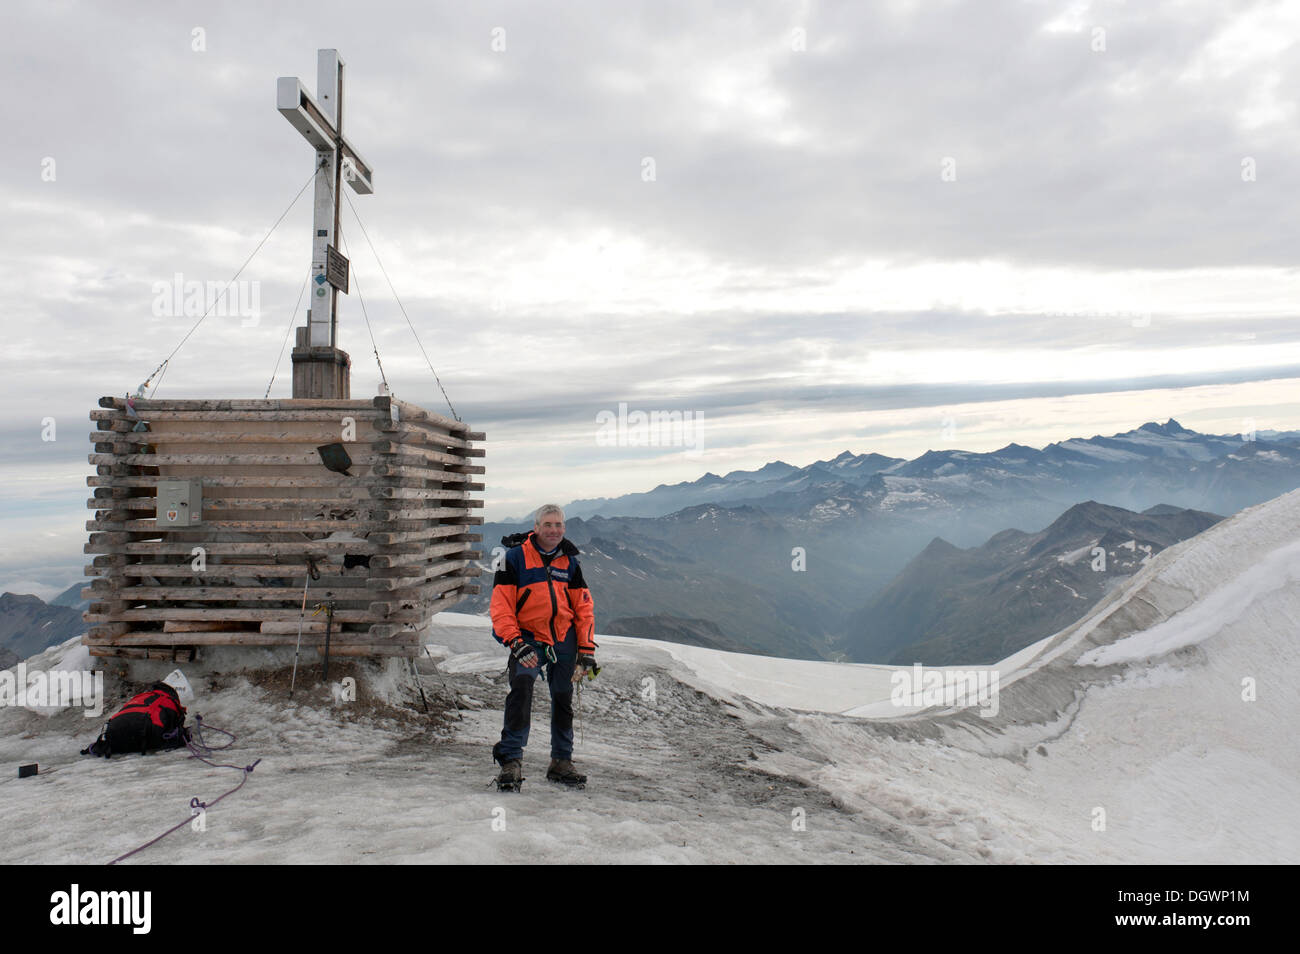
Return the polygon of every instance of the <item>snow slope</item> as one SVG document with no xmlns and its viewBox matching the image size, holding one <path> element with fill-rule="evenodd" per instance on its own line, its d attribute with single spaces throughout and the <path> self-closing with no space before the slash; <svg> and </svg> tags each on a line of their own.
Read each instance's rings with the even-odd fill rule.
<svg viewBox="0 0 1300 954">
<path fill-rule="evenodd" d="M 423 682 L 436 707 L 460 706 L 433 720 L 387 670 L 363 684 L 358 703 L 340 703 L 307 672 L 292 702 L 283 684 L 265 673 L 213 677 L 190 673 L 198 697 L 190 711 L 240 734 L 231 760 L 263 759 L 244 789 L 210 810 L 204 833 L 184 828 L 131 862 L 776 862 L 905 862 L 1279 863 L 1300 861 L 1300 750 L 1290 737 L 1300 695 L 1300 496 L 1300 490 L 1246 510 L 1161 554 L 1074 625 L 994 666 L 1000 690 L 996 715 L 973 707 L 902 708 L 892 704 L 890 667 L 778 660 L 614 636 L 599 636 L 602 674 L 582 695 L 579 764 L 593 776 L 587 791 L 573 792 L 545 784 L 546 692 L 539 690 L 522 794 L 497 794 L 488 749 L 500 730 L 503 660 L 482 618 L 444 614 L 432 629 Z M 0 708 L 0 858 L 12 862 L 103 862 L 136 846 L 186 817 L 192 795 L 211 801 L 237 781 L 237 772 L 204 767 L 178 753 L 100 761 L 76 756 L 99 725 L 73 709 L 37 712 Z M 48 667 L 79 648 L 67 643 L 28 662 Z M 40 761 L 43 775 L 18 781 L 15 766 Z M 109 698 L 124 689 L 110 668 Z"/>
<path fill-rule="evenodd" d="M 912 823 L 917 832 L 965 857 L 1004 861 L 1293 863 L 1300 859 L 1300 814 L 1293 795 L 1300 780 L 1300 755 L 1291 728 L 1300 698 L 1300 495 L 1300 490 L 1249 509 L 1166 551 L 1079 622 L 1002 664 L 1000 713 L 987 719 L 968 709 L 871 722 L 798 715 L 790 727 L 803 744 L 784 743 L 762 766 L 816 784 L 872 819 Z"/>
</svg>

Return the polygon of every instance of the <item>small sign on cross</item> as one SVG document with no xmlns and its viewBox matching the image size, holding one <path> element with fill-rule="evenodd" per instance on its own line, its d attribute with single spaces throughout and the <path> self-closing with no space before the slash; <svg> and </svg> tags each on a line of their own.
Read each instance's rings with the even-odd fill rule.
<svg viewBox="0 0 1300 954">
<path fill-rule="evenodd" d="M 330 285 L 345 293 L 348 293 L 349 265 L 349 260 L 332 246 L 327 246 L 327 261 L 326 278 Z"/>
</svg>

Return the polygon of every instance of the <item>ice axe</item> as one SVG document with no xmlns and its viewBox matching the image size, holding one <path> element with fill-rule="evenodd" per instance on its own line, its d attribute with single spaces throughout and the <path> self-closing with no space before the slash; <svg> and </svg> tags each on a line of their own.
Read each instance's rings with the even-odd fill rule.
<svg viewBox="0 0 1300 954">
<path fill-rule="evenodd" d="M 323 681 L 328 683 L 328 675 L 330 656 L 330 646 L 332 627 L 332 621 L 334 609 L 334 602 L 330 600 L 318 604 L 312 616 L 318 616 L 323 610 L 327 617 L 326 624 L 323 672 Z"/>
</svg>

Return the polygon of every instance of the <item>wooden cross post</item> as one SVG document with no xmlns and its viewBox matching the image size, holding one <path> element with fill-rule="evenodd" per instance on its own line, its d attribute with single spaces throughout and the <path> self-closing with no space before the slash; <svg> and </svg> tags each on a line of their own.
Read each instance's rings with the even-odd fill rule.
<svg viewBox="0 0 1300 954">
<path fill-rule="evenodd" d="M 309 282 L 311 299 L 307 325 L 298 329 L 293 356 L 293 398 L 350 398 L 350 357 L 337 347 L 337 292 L 348 292 L 348 261 L 337 247 L 340 219 L 340 190 L 344 180 L 359 194 L 373 193 L 373 171 L 343 134 L 344 64 L 335 49 L 318 50 L 317 102 L 306 91 L 297 77 L 280 77 L 277 81 L 277 109 L 315 149 L 316 168 L 312 268 Z"/>
</svg>

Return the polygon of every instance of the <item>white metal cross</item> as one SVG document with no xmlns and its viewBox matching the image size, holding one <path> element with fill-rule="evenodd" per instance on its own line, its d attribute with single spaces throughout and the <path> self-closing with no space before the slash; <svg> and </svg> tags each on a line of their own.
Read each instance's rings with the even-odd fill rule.
<svg viewBox="0 0 1300 954">
<path fill-rule="evenodd" d="M 318 53 L 317 91 L 320 97 L 319 105 L 307 92 L 297 77 L 280 77 L 277 81 L 277 108 L 316 150 L 317 177 L 315 182 L 314 229 L 309 322 L 309 342 L 312 347 L 337 347 L 336 311 L 338 290 L 347 286 L 346 265 L 340 278 L 339 269 L 330 270 L 331 256 L 338 265 L 341 255 L 336 246 L 339 225 L 341 180 L 346 180 L 358 194 L 373 193 L 373 171 L 343 135 L 344 64 L 335 49 L 320 49 Z"/>
</svg>

